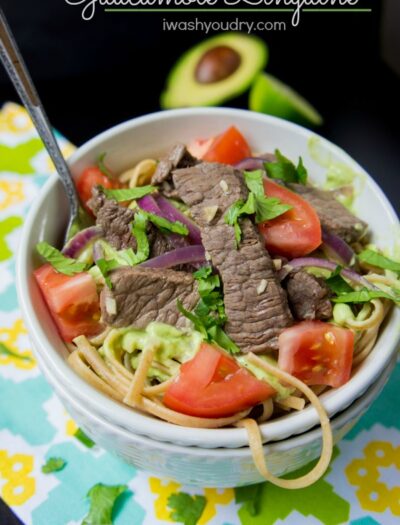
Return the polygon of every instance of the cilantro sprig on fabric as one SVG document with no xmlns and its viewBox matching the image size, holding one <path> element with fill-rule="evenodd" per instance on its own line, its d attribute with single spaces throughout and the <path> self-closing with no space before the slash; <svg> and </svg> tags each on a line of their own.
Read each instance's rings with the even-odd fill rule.
<svg viewBox="0 0 400 525">
<path fill-rule="evenodd" d="M 129 488 L 125 485 L 119 485 L 111 486 L 100 483 L 98 483 L 91 488 L 86 496 L 90 499 L 90 509 L 88 514 L 83 520 L 82 525 L 112 525 L 112 515 L 115 504 L 120 495 L 124 493 Z"/>
<path fill-rule="evenodd" d="M 98 158 L 97 165 L 99 169 L 104 175 L 110 179 L 113 179 L 113 176 L 109 169 L 106 167 L 105 162 L 105 158 L 107 154 L 105 151 L 104 153 L 100 154 Z"/>
<path fill-rule="evenodd" d="M 101 190 L 107 198 L 112 199 L 118 202 L 122 202 L 140 199 L 146 195 L 153 193 L 158 189 L 150 184 L 145 186 L 137 187 L 133 188 L 121 189 L 109 189 L 102 187 Z"/>
<path fill-rule="evenodd" d="M 85 271 L 87 268 L 87 264 L 65 256 L 57 249 L 53 247 L 48 243 L 43 241 L 35 245 L 38 252 L 54 269 L 60 273 L 70 276 Z"/>
<path fill-rule="evenodd" d="M 307 169 L 304 166 L 302 157 L 299 157 L 297 168 L 292 161 L 284 156 L 278 149 L 275 150 L 276 162 L 265 162 L 264 166 L 269 177 L 273 179 L 277 179 L 289 183 L 299 183 L 305 185 L 307 181 L 308 175 Z"/>
<path fill-rule="evenodd" d="M 179 492 L 170 495 L 168 499 L 167 504 L 172 510 L 171 516 L 174 521 L 187 525 L 196 525 L 200 519 L 207 503 L 206 497 L 199 495 L 191 496 L 191 495 L 183 492 Z"/>
<path fill-rule="evenodd" d="M 239 246 L 242 232 L 238 221 L 241 216 L 248 215 L 255 215 L 255 220 L 256 224 L 273 219 L 285 213 L 293 207 L 283 203 L 277 198 L 273 197 L 266 197 L 263 182 L 263 174 L 262 169 L 250 172 L 244 172 L 244 176 L 246 184 L 249 190 L 249 194 L 246 202 L 239 200 L 232 204 L 227 211 L 224 218 L 226 223 L 234 227 L 236 244 Z"/>
<path fill-rule="evenodd" d="M 207 341 L 214 342 L 221 347 L 233 354 L 240 352 L 240 350 L 234 342 L 227 335 L 222 328 L 227 319 L 224 305 L 219 276 L 212 274 L 212 267 L 205 266 L 193 274 L 198 282 L 198 291 L 200 299 L 193 312 L 186 310 L 181 302 L 177 300 L 177 306 L 180 313 L 188 318 L 193 323 L 196 330 L 200 332 Z"/>
<path fill-rule="evenodd" d="M 237 487 L 234 489 L 235 493 L 235 502 L 238 504 L 243 503 L 245 508 L 252 517 L 254 517 L 259 514 L 260 510 L 262 488 L 265 483 L 259 483 L 259 484 Z"/>
<path fill-rule="evenodd" d="M 46 462 L 41 468 L 41 471 L 45 474 L 47 474 L 55 472 L 60 471 L 63 469 L 67 462 L 62 458 L 58 457 L 50 457 Z"/>
<path fill-rule="evenodd" d="M 372 266 L 383 269 L 392 271 L 400 274 L 400 263 L 392 260 L 379 253 L 375 251 L 370 249 L 366 249 L 358 255 L 358 259 L 362 262 L 366 263 Z"/>
</svg>

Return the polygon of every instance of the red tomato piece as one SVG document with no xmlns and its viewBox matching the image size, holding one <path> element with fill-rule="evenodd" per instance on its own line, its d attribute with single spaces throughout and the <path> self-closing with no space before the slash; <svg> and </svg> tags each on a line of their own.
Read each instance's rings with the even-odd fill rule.
<svg viewBox="0 0 400 525">
<path fill-rule="evenodd" d="M 354 333 L 350 330 L 338 327 L 334 325 L 320 321 L 304 321 L 282 331 L 279 337 L 279 355 L 278 364 L 281 369 L 293 375 L 309 385 L 328 385 L 332 387 L 339 387 L 345 384 L 350 378 L 354 346 Z"/>
<path fill-rule="evenodd" d="M 108 177 L 96 166 L 92 166 L 84 170 L 79 177 L 76 183 L 76 187 L 81 201 L 87 211 L 92 214 L 92 212 L 87 205 L 87 203 L 92 196 L 92 188 L 98 185 L 100 185 L 108 189 L 116 188 L 119 185 L 113 181 Z"/>
<path fill-rule="evenodd" d="M 232 126 L 223 133 L 215 138 L 202 159 L 209 162 L 215 162 L 233 165 L 239 162 L 245 158 L 251 156 L 251 151 L 247 142 L 243 136 L 235 126 Z"/>
<path fill-rule="evenodd" d="M 100 332 L 102 328 L 99 322 L 100 316 L 100 309 L 99 298 L 94 279 L 86 271 L 72 276 L 68 276 L 58 272 L 49 264 L 45 264 L 33 272 L 50 312 L 64 341 L 70 342 L 76 337 L 83 334 L 88 336 L 95 335 Z"/>
<path fill-rule="evenodd" d="M 268 197 L 275 197 L 280 199 L 283 203 L 291 205 L 292 209 L 274 219 L 265 222 L 260 224 L 259 228 L 265 240 L 266 247 L 270 253 L 279 255 L 291 258 L 304 256 L 310 253 L 320 246 L 322 241 L 321 226 L 320 221 L 316 212 L 312 206 L 297 194 L 274 182 L 268 179 L 264 179 L 264 186 L 265 192 Z"/>
<path fill-rule="evenodd" d="M 200 349 L 193 359 L 185 363 L 181 367 L 179 375 L 165 393 L 163 401 L 166 406 L 176 411 L 192 416 L 212 418 L 227 417 L 253 406 L 274 395 L 275 390 L 266 383 L 257 379 L 249 372 L 237 364 L 235 360 L 213 346 L 203 343 Z"/>
</svg>

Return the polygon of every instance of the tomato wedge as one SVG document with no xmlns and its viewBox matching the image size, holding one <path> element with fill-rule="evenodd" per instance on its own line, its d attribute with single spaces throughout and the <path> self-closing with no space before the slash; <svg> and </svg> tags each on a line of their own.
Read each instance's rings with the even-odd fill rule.
<svg viewBox="0 0 400 525">
<path fill-rule="evenodd" d="M 320 246 L 322 240 L 321 235 L 321 225 L 317 213 L 311 205 L 295 193 L 274 182 L 269 179 L 264 179 L 264 186 L 265 192 L 268 197 L 275 197 L 280 199 L 284 203 L 291 205 L 292 209 L 274 219 L 261 223 L 259 226 L 260 231 L 264 237 L 267 250 L 271 253 L 291 258 L 296 257 L 304 256 L 310 253 Z"/>
<path fill-rule="evenodd" d="M 339 387 L 345 384 L 350 378 L 354 346 L 354 333 L 350 330 L 338 327 L 334 325 L 320 321 L 304 321 L 282 331 L 279 337 L 279 355 L 278 364 L 280 368 L 300 379 L 308 385 L 328 385 L 332 387 Z"/>
<path fill-rule="evenodd" d="M 70 342 L 76 337 L 83 334 L 88 336 L 95 335 L 100 332 L 102 328 L 99 322 L 100 316 L 100 307 L 96 284 L 91 275 L 85 272 L 70 276 L 65 275 L 58 272 L 49 264 L 45 264 L 33 272 L 51 314 L 64 341 Z"/>
<path fill-rule="evenodd" d="M 230 416 L 255 405 L 274 395 L 275 390 L 266 383 L 257 379 L 249 372 L 237 364 L 235 360 L 213 346 L 203 343 L 195 357 L 181 366 L 180 374 L 165 393 L 163 401 L 166 406 L 176 411 L 192 416 L 214 418 Z"/>
<path fill-rule="evenodd" d="M 92 196 L 92 188 L 98 185 L 100 185 L 108 189 L 118 187 L 118 184 L 105 175 L 97 166 L 93 166 L 84 170 L 79 177 L 76 183 L 76 187 L 81 201 L 87 211 L 91 214 L 93 213 L 87 205 L 87 203 Z"/>
<path fill-rule="evenodd" d="M 209 148 L 202 158 L 204 160 L 210 162 L 215 162 L 234 165 L 247 157 L 251 157 L 251 151 L 247 142 L 243 136 L 235 126 L 232 126 L 223 133 L 215 137 Z"/>
</svg>

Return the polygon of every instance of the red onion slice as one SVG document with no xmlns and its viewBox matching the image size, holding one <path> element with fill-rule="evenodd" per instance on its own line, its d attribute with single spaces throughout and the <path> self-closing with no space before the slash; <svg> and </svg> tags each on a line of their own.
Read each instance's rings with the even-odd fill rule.
<svg viewBox="0 0 400 525">
<path fill-rule="evenodd" d="M 68 242 L 64 247 L 62 251 L 63 255 L 67 257 L 73 258 L 77 258 L 82 251 L 87 247 L 89 243 L 100 237 L 103 233 L 102 229 L 97 226 L 94 226 L 84 229 L 79 232 L 71 239 Z"/>
<path fill-rule="evenodd" d="M 94 246 L 93 247 L 93 259 L 95 263 L 99 260 L 104 258 L 104 250 L 100 242 L 95 242 Z"/>
<path fill-rule="evenodd" d="M 156 201 L 164 217 L 173 222 L 178 221 L 188 227 L 189 233 L 188 237 L 190 241 L 194 244 L 202 244 L 200 230 L 196 224 L 174 206 L 165 198 L 157 194 Z"/>
<path fill-rule="evenodd" d="M 282 279 L 288 275 L 288 271 L 295 269 L 306 267 L 313 267 L 325 269 L 333 271 L 337 268 L 337 263 L 324 259 L 313 257 L 306 257 L 302 258 L 297 258 L 290 261 L 285 265 L 279 273 L 279 275 Z M 341 270 L 341 275 L 355 284 L 357 284 L 369 289 L 377 289 L 375 287 L 359 274 L 352 270 L 347 268 Z"/>
<path fill-rule="evenodd" d="M 327 256 L 331 259 L 333 259 L 339 263 L 339 264 L 350 265 L 354 264 L 355 258 L 355 254 L 351 247 L 342 239 L 338 236 L 322 228 L 322 237 L 323 243 L 322 247 Z"/>
<path fill-rule="evenodd" d="M 233 166 L 237 169 L 241 170 L 250 171 L 262 169 L 264 170 L 264 163 L 268 161 L 267 160 L 263 158 L 259 157 L 249 157 L 242 160 Z"/>
<path fill-rule="evenodd" d="M 205 251 L 202 245 L 192 245 L 183 247 L 148 260 L 139 265 L 143 267 L 156 268 L 169 268 L 180 265 L 187 264 L 204 263 L 206 262 L 205 255 Z"/>
</svg>

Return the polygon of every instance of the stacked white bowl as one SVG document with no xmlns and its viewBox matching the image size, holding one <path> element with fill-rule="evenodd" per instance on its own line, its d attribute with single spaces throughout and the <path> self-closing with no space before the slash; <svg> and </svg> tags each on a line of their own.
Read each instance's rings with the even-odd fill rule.
<svg viewBox="0 0 400 525">
<path fill-rule="evenodd" d="M 78 377 L 65 361 L 68 352 L 56 330 L 31 273 L 40 263 L 35 253 L 35 245 L 43 239 L 55 245 L 62 239 L 67 220 L 68 208 L 61 184 L 55 177 L 50 179 L 32 208 L 25 224 L 18 256 L 17 275 L 18 294 L 23 315 L 40 367 L 57 394 L 78 424 L 100 445 L 138 467 L 181 482 L 201 486 L 228 487 L 259 482 L 260 477 L 254 466 L 244 429 L 228 428 L 214 430 L 179 427 L 138 412 L 108 398 Z M 301 155 L 312 180 L 323 184 L 328 166 L 343 164 L 354 173 L 358 197 L 355 205 L 357 214 L 370 225 L 374 242 L 385 247 L 393 246 L 399 224 L 396 214 L 380 189 L 369 175 L 342 150 L 306 129 L 276 118 L 240 110 L 217 108 L 200 108 L 157 113 L 129 121 L 99 135 L 78 149 L 69 162 L 75 177 L 87 167 L 94 164 L 101 153 L 107 152 L 107 163 L 115 173 L 121 172 L 144 158 L 157 158 L 177 141 L 187 143 L 196 138 L 215 135 L 232 125 L 237 126 L 248 140 L 255 152 L 271 151 L 277 148 L 290 158 L 296 159 Z M 399 335 L 400 312 L 394 309 L 390 314 L 372 352 L 359 367 L 349 382 L 339 389 L 333 389 L 321 396 L 324 406 L 331 417 L 336 442 L 344 436 L 378 395 L 393 367 Z M 321 434 L 315 409 L 309 407 L 263 424 L 262 429 L 268 466 L 277 476 L 295 470 L 318 456 L 321 445 Z"/>
</svg>

